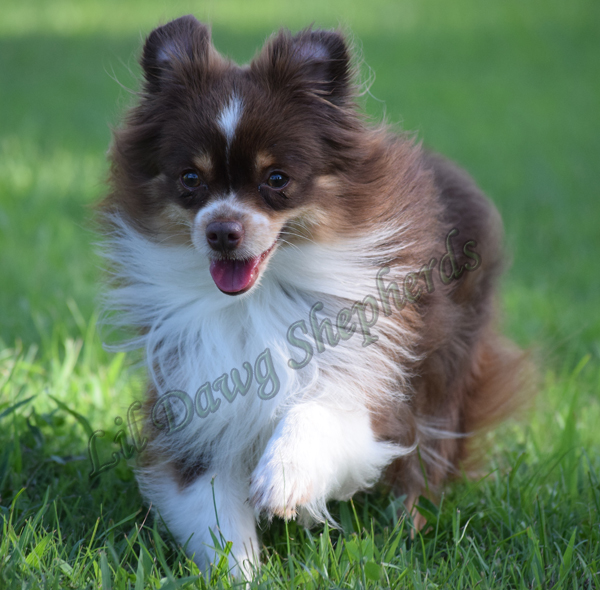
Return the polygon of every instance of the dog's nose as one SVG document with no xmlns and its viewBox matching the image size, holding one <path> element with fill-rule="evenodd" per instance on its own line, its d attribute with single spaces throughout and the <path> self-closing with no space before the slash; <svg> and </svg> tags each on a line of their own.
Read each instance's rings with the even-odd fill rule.
<svg viewBox="0 0 600 590">
<path fill-rule="evenodd" d="M 244 236 L 244 229 L 242 224 L 236 221 L 215 221 L 208 224 L 206 228 L 206 234 L 207 242 L 213 250 L 224 252 L 236 249 L 240 244 Z"/>
</svg>

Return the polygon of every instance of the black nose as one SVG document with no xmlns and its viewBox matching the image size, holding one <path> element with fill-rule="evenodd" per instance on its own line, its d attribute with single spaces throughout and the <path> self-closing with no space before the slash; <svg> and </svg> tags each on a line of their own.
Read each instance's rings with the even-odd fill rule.
<svg viewBox="0 0 600 590">
<path fill-rule="evenodd" d="M 242 224 L 236 221 L 215 221 L 208 224 L 206 228 L 206 235 L 207 241 L 211 248 L 215 250 L 224 252 L 236 249 L 240 244 L 244 236 L 244 229 Z"/>
</svg>

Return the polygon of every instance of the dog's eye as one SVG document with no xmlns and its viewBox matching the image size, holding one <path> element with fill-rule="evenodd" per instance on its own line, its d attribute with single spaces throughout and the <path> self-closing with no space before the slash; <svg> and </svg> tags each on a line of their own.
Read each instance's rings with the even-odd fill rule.
<svg viewBox="0 0 600 590">
<path fill-rule="evenodd" d="M 196 171 L 192 170 L 187 170 L 181 174 L 180 179 L 185 188 L 190 189 L 195 189 L 203 185 L 203 183 L 199 175 Z"/>
<path fill-rule="evenodd" d="M 280 189 L 285 187 L 288 183 L 289 179 L 286 175 L 281 172 L 276 171 L 276 172 L 271 173 L 267 181 L 268 186 L 274 189 Z"/>
</svg>

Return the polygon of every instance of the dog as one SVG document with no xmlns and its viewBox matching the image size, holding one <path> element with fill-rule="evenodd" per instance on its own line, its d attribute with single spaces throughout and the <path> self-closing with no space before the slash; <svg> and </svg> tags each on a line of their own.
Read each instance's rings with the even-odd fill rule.
<svg viewBox="0 0 600 590">
<path fill-rule="evenodd" d="M 111 149 L 110 190 L 100 209 L 113 282 L 107 301 L 116 325 L 135 328 L 124 348 L 143 348 L 149 378 L 143 413 L 144 450 L 136 472 L 142 493 L 173 535 L 203 569 L 214 560 L 214 539 L 232 544 L 228 559 L 235 574 L 249 579 L 260 562 L 257 517 L 301 518 L 305 524 L 328 520 L 327 501 L 347 499 L 383 480 L 413 508 L 421 494 L 432 496 L 473 457 L 473 435 L 511 413 L 522 388 L 524 354 L 498 333 L 495 319 L 497 280 L 504 266 L 501 219 L 495 208 L 466 173 L 449 161 L 424 149 L 412 136 L 369 122 L 356 105 L 360 89 L 348 42 L 341 32 L 309 28 L 294 35 L 283 29 L 269 39 L 249 65 L 237 66 L 212 46 L 209 28 L 189 15 L 157 28 L 147 37 L 141 59 L 144 80 L 139 99 L 115 133 Z"/>
</svg>

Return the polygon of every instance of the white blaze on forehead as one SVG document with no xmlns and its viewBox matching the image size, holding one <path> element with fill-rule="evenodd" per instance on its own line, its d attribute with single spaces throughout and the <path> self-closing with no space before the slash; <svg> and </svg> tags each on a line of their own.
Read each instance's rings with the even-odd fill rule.
<svg viewBox="0 0 600 590">
<path fill-rule="evenodd" d="M 220 112 L 218 119 L 218 124 L 226 138 L 228 146 L 230 145 L 233 138 L 238 124 L 242 114 L 243 105 L 241 99 L 233 93 L 226 107 Z"/>
</svg>

